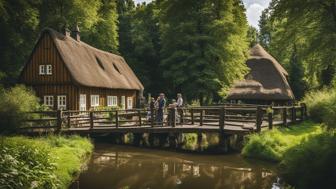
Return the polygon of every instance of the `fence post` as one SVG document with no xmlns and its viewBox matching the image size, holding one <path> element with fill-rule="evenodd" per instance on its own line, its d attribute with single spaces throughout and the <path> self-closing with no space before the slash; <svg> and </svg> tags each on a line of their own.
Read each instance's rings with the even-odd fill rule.
<svg viewBox="0 0 336 189">
<path fill-rule="evenodd" d="M 200 126 L 204 125 L 203 124 L 203 118 L 204 110 L 201 110 L 200 113 Z"/>
<path fill-rule="evenodd" d="M 67 124 L 68 128 L 72 127 L 71 126 L 71 115 L 70 111 L 68 111 Z"/>
<path fill-rule="evenodd" d="M 62 128 L 62 110 L 57 110 L 56 116 L 57 118 L 57 124 L 56 122 L 57 126 L 56 124 L 57 128 L 57 132 L 60 132 Z"/>
<path fill-rule="evenodd" d="M 300 105 L 300 121 L 302 122 L 304 119 L 304 105 L 302 102 Z"/>
<path fill-rule="evenodd" d="M 94 126 L 94 120 L 93 111 L 90 111 L 89 115 L 90 119 L 90 130 L 92 130 Z"/>
<path fill-rule="evenodd" d="M 282 117 L 283 119 L 283 126 L 287 126 L 287 107 L 284 107 L 283 109 L 283 113 L 282 111 L 283 115 Z"/>
<path fill-rule="evenodd" d="M 138 114 L 139 124 L 140 128 L 142 125 L 142 121 L 141 114 L 141 110 L 138 110 Z"/>
<path fill-rule="evenodd" d="M 120 127 L 119 126 L 119 119 L 118 110 L 116 110 L 115 115 L 116 128 Z"/>
<path fill-rule="evenodd" d="M 194 109 L 189 110 L 191 111 L 191 124 L 194 125 Z"/>
<path fill-rule="evenodd" d="M 176 108 L 171 108 L 171 123 L 172 127 L 176 127 Z"/>
<path fill-rule="evenodd" d="M 256 130 L 258 133 L 261 132 L 261 128 L 263 120 L 263 110 L 261 106 L 257 106 L 256 119 Z"/>
<path fill-rule="evenodd" d="M 223 133 L 225 125 L 225 109 L 223 106 L 220 110 L 219 125 L 220 129 L 219 127 L 221 133 Z"/>
<path fill-rule="evenodd" d="M 295 106 L 296 105 L 292 106 L 291 111 L 291 119 L 292 123 L 295 123 L 296 121 L 296 110 Z"/>
<path fill-rule="evenodd" d="M 151 105 L 150 110 L 150 121 L 151 127 L 154 127 L 154 109 Z"/>
<path fill-rule="evenodd" d="M 182 107 L 178 109 L 178 113 L 181 115 L 179 115 L 180 117 L 180 125 L 183 125 L 184 121 L 184 111 Z"/>
<path fill-rule="evenodd" d="M 308 117 L 307 112 L 307 107 L 305 103 L 302 103 L 303 109 L 304 114 L 303 112 L 303 114 L 304 118 L 302 119 L 306 119 Z"/>
<path fill-rule="evenodd" d="M 268 112 L 268 118 L 269 130 L 272 130 L 273 128 L 273 110 L 274 112 L 273 108 L 271 112 Z M 271 106 L 270 108 L 272 108 Z"/>
</svg>

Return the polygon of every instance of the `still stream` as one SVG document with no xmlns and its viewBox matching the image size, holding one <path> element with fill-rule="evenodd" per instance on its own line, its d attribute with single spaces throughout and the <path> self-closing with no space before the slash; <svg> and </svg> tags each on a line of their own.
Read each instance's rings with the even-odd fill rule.
<svg viewBox="0 0 336 189">
<path fill-rule="evenodd" d="M 265 189 L 278 188 L 276 183 L 277 177 L 274 171 L 275 169 L 274 165 L 266 164 L 262 162 L 243 159 L 239 154 L 215 155 L 192 154 L 139 148 L 127 146 L 121 146 L 104 143 L 96 143 L 94 152 L 86 170 L 80 176 L 76 182 L 70 188 L 89 189 L 167 189 L 173 188 L 186 189 L 210 189 L 214 188 L 243 189 Z"/>
</svg>

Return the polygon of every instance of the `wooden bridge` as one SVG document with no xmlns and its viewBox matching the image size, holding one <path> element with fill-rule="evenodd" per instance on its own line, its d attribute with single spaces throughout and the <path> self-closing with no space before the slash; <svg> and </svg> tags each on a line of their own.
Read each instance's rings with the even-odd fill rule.
<svg viewBox="0 0 336 189">
<path fill-rule="evenodd" d="M 50 111 L 30 112 L 26 114 L 27 118 L 24 123 L 24 127 L 20 128 L 19 132 L 24 133 L 34 133 L 57 132 L 72 134 L 92 134 L 131 133 L 188 133 L 215 132 L 225 134 L 246 134 L 254 132 L 259 132 L 263 129 L 271 129 L 275 126 L 280 125 L 288 126 L 291 123 L 302 121 L 306 118 L 306 108 L 305 104 L 286 106 L 272 106 L 228 104 L 223 105 L 202 107 L 168 108 L 164 111 L 164 117 L 163 121 L 159 122 L 156 115 L 157 110 L 141 109 L 92 111 Z"/>
</svg>

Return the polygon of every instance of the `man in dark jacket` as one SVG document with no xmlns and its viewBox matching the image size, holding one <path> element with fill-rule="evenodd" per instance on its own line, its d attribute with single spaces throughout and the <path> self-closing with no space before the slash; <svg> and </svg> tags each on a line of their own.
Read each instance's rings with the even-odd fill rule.
<svg viewBox="0 0 336 189">
<path fill-rule="evenodd" d="M 164 109 L 166 105 L 166 102 L 164 93 L 160 93 L 160 94 L 157 104 L 158 104 L 157 119 L 158 124 L 164 125 L 163 124 L 163 115 Z"/>
</svg>

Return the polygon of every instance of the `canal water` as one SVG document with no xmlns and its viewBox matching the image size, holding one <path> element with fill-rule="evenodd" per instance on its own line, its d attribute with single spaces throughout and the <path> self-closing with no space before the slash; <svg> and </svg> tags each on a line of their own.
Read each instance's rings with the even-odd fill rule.
<svg viewBox="0 0 336 189">
<path fill-rule="evenodd" d="M 178 153 L 174 152 L 115 145 L 111 144 L 97 143 L 95 146 L 95 151 L 87 168 L 80 176 L 71 188 L 88 189 L 167 189 L 175 188 L 182 189 L 210 189 L 214 188 L 241 189 L 266 189 L 277 188 L 274 184 L 277 179 L 273 165 L 263 163 L 244 159 L 238 154 L 220 155 L 210 155 Z"/>
</svg>

